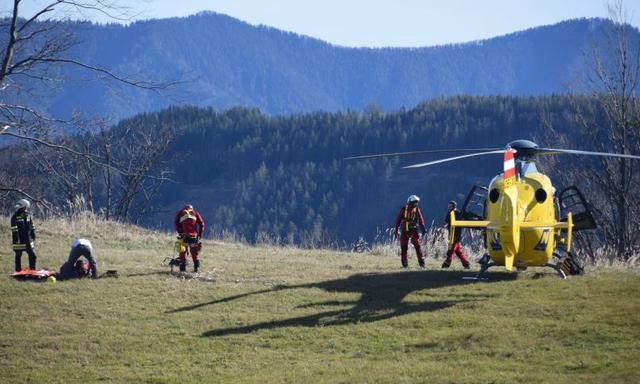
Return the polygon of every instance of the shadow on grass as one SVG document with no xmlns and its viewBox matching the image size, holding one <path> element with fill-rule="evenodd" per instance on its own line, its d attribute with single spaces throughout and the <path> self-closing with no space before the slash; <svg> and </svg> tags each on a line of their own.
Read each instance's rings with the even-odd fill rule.
<svg viewBox="0 0 640 384">
<path fill-rule="evenodd" d="M 156 271 L 144 272 L 128 274 L 123 275 L 123 277 L 143 277 L 155 275 L 168 276 L 173 276 L 178 277 L 177 273 L 168 270 L 166 271 Z"/>
<path fill-rule="evenodd" d="M 403 302 L 404 298 L 413 292 L 418 291 L 465 284 L 470 283 L 462 279 L 463 273 L 455 271 L 423 271 L 419 272 L 375 273 L 353 275 L 347 278 L 331 280 L 316 283 L 287 286 L 279 286 L 269 289 L 251 292 L 175 309 L 167 313 L 175 313 L 189 311 L 208 306 L 234 301 L 250 296 L 296 289 L 321 289 L 328 292 L 361 293 L 360 298 L 356 301 L 331 301 L 304 305 L 296 308 L 308 308 L 339 305 L 351 306 L 349 308 L 320 312 L 314 314 L 286 319 L 264 322 L 245 326 L 216 329 L 205 332 L 202 336 L 212 337 L 248 333 L 260 330 L 294 326 L 301 327 L 329 326 L 373 322 L 419 312 L 429 312 L 444 309 L 460 303 L 475 301 L 490 296 L 471 293 L 464 295 L 462 299 L 418 302 Z M 495 273 L 491 275 L 496 281 L 515 280 L 517 275 L 509 273 Z"/>
<path fill-rule="evenodd" d="M 201 273 L 203 274 L 195 273 L 187 273 L 184 275 L 180 275 L 179 272 L 172 272 L 168 270 L 166 271 L 156 271 L 136 273 L 125 275 L 122 277 L 146 277 L 155 275 L 158 276 L 164 276 L 177 279 L 184 280 L 196 280 L 202 282 L 211 283 L 215 282 L 215 278 L 211 274 L 207 273 Z"/>
</svg>

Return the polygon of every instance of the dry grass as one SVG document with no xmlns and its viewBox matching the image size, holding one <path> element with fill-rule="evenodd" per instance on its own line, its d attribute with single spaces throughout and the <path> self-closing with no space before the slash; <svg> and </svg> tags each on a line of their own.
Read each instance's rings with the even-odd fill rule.
<svg viewBox="0 0 640 384">
<path fill-rule="evenodd" d="M 0 298 L 0 376 L 3 382 L 143 382 L 164 383 L 205 382 L 285 382 L 480 383 L 543 382 L 627 383 L 640 381 L 635 364 L 640 355 L 640 276 L 636 269 L 591 267 L 586 276 L 561 281 L 551 270 L 538 269 L 519 274 L 491 272 L 492 282 L 471 284 L 463 281 L 459 264 L 447 272 L 439 269 L 440 260 L 428 259 L 426 271 L 419 271 L 414 257 L 410 259 L 411 269 L 400 271 L 396 248 L 387 243 L 366 254 L 257 245 L 206 240 L 203 255 L 204 272 L 199 278 L 180 279 L 159 263 L 172 253 L 173 236 L 85 217 L 72 224 L 59 219 L 39 224 L 39 265 L 56 267 L 64 261 L 72 238 L 85 235 L 95 243 L 101 268 L 118 269 L 121 278 L 68 281 L 53 285 L 13 281 L 9 276 L 13 259 L 8 243 L 0 248 Z M 0 231 L 8 233 L 7 219 L 0 220 Z"/>
</svg>

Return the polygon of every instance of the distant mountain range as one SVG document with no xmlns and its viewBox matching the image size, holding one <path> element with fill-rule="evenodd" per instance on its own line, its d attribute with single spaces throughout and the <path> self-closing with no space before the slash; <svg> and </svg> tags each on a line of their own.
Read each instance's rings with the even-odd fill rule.
<svg viewBox="0 0 640 384">
<path fill-rule="evenodd" d="M 70 54 L 84 62 L 138 78 L 166 82 L 181 80 L 169 93 L 155 93 L 109 83 L 77 81 L 65 84 L 48 102 L 49 111 L 53 116 L 64 117 L 76 110 L 110 116 L 113 120 L 178 104 L 226 108 L 234 106 L 257 107 L 269 114 L 375 108 L 386 110 L 408 109 L 429 98 L 459 94 L 480 95 L 543 95 L 563 92 L 573 73 L 583 65 L 583 53 L 594 39 L 598 39 L 608 22 L 601 19 L 580 19 L 532 29 L 486 40 L 462 44 L 420 48 L 349 48 L 332 45 L 316 39 L 263 26 L 254 26 L 221 14 L 201 13 L 190 17 L 142 21 L 126 26 L 115 24 L 99 25 L 83 22 L 69 22 L 67 26 L 75 30 L 80 42 Z M 71 79 L 83 78 L 79 73 L 66 73 Z"/>
</svg>

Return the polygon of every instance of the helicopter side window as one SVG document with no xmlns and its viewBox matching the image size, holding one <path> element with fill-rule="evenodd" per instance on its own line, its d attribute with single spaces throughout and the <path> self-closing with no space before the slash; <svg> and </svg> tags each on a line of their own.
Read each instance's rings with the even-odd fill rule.
<svg viewBox="0 0 640 384">
<path fill-rule="evenodd" d="M 547 197 L 547 194 L 545 190 L 541 188 L 540 188 L 535 191 L 535 198 L 538 203 L 542 203 L 546 201 Z"/>
<path fill-rule="evenodd" d="M 496 188 L 494 188 L 490 191 L 489 196 L 489 198 L 492 203 L 496 203 L 499 197 L 500 193 Z"/>
</svg>

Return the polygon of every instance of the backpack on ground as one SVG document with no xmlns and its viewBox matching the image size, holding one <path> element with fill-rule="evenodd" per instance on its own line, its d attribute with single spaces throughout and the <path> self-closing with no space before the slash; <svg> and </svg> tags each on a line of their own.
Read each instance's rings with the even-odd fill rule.
<svg viewBox="0 0 640 384">
<path fill-rule="evenodd" d="M 560 267 L 565 274 L 566 275 L 584 275 L 584 267 L 580 266 L 576 260 L 569 254 L 562 262 Z"/>
</svg>

